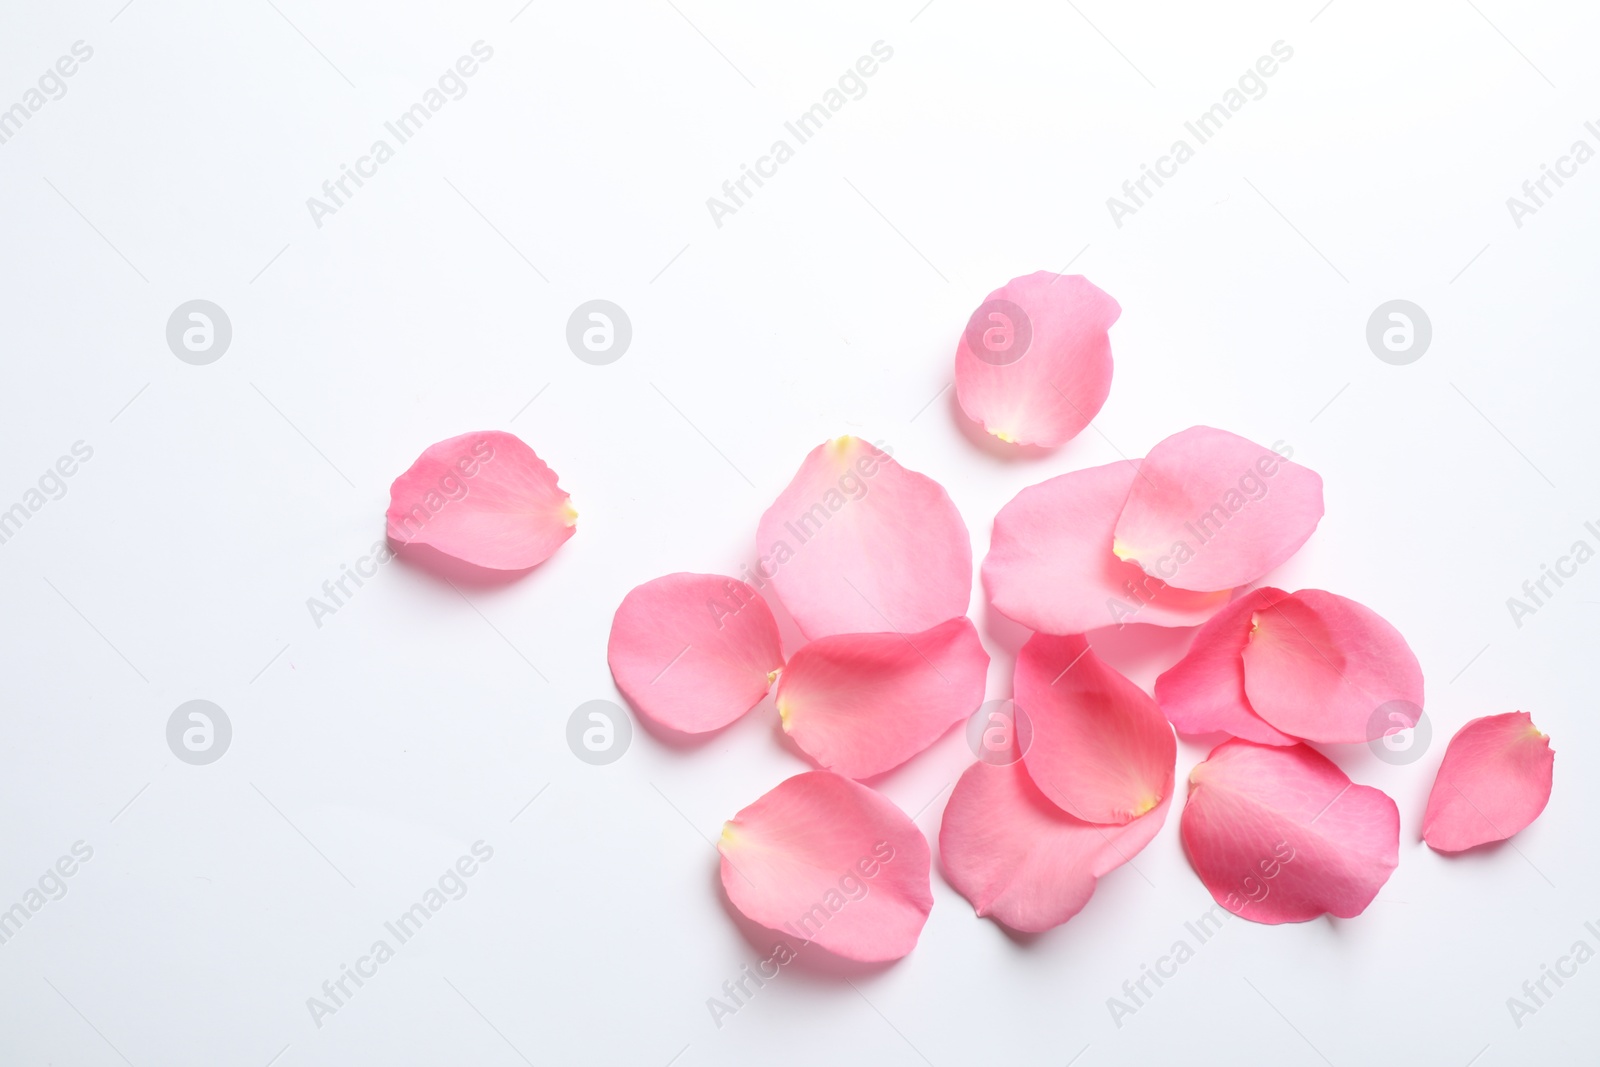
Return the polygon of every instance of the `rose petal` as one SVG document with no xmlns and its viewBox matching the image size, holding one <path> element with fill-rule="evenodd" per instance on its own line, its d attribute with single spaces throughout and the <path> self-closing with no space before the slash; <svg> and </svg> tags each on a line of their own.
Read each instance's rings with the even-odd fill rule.
<svg viewBox="0 0 1600 1067">
<path fill-rule="evenodd" d="M 1320 590 L 1306 588 L 1254 612 L 1252 628 L 1242 654 L 1245 689 L 1251 708 L 1266 722 L 1285 733 L 1316 742 L 1350 743 L 1371 740 L 1371 725 L 1376 709 L 1395 700 L 1420 708 L 1423 702 L 1423 681 L 1420 664 L 1399 632 L 1374 612 L 1355 601 Z"/>
<path fill-rule="evenodd" d="M 968 717 L 982 703 L 989 659 L 971 622 L 963 616 L 917 634 L 878 633 L 835 635 L 809 643 L 793 656 L 780 676 L 775 699 L 785 730 L 799 747 L 823 767 L 852 778 L 865 778 L 893 768 L 925 749 L 954 724 Z"/>
<path fill-rule="evenodd" d="M 1185 657 L 1156 680 L 1154 695 L 1163 713 L 1181 734 L 1195 735 L 1221 731 L 1246 740 L 1273 745 L 1293 745 L 1299 740 L 1270 725 L 1253 710 L 1246 694 L 1243 652 L 1251 637 L 1253 615 L 1290 595 L 1280 590 L 1265 586 L 1238 598 L 1199 629 Z"/>
<path fill-rule="evenodd" d="M 1438 852 L 1456 852 L 1482 844 L 1507 839 L 1530 824 L 1545 808 L 1551 794 L 1554 756 L 1549 737 L 1536 729 L 1528 713 L 1519 711 L 1474 719 L 1463 726 L 1450 741 L 1427 804 L 1422 831 L 1424 840 Z"/>
<path fill-rule="evenodd" d="M 429 446 L 408 470 L 391 483 L 391 502 L 386 515 L 388 537 L 399 544 L 424 543 L 446 554 L 483 568 L 510 570 L 528 569 L 544 561 L 575 532 L 576 513 L 553 471 L 518 437 L 498 430 L 464 434 Z"/>
<path fill-rule="evenodd" d="M 1345 919 L 1360 914 L 1383 886 L 1398 862 L 1399 816 L 1393 800 L 1375 788 L 1354 784 L 1332 762 L 1305 745 L 1275 748 L 1232 739 L 1217 748 L 1189 774 L 1189 794 L 1181 819 L 1181 836 L 1192 865 L 1214 898 L 1227 910 L 1252 921 L 1270 924 L 1306 921 L 1327 912 Z"/>
<path fill-rule="evenodd" d="M 1133 483 L 1116 526 L 1114 551 L 1120 559 L 1136 561 L 1147 573 L 1185 589 L 1206 591 L 1227 589 L 1250 583 L 1288 559 L 1312 535 L 1323 513 L 1322 482 L 1320 476 L 1274 452 L 1231 433 L 1198 425 L 1167 438 L 1151 449 L 1141 465 L 1141 477 Z"/>
<path fill-rule="evenodd" d="M 944 488 L 928 477 L 905 469 L 886 453 L 858 438 L 847 436 L 820 445 L 808 455 L 792 481 L 763 516 L 758 528 L 759 573 L 770 581 L 804 634 L 812 639 L 833 634 L 895 631 L 914 634 L 966 613 L 971 595 L 971 549 L 966 527 Z"/>
<path fill-rule="evenodd" d="M 960 778 L 946 806 L 939 837 L 941 867 L 952 886 L 974 905 L 977 915 L 991 917 L 1021 932 L 1041 932 L 1069 920 L 1087 903 L 1099 878 L 1133 857 L 1152 840 L 1163 824 L 1171 802 L 1170 792 L 1155 809 L 1123 826 L 1103 826 L 1076 820 L 1047 799 L 1020 764 L 998 766 L 981 762 L 973 764 Z"/>
<path fill-rule="evenodd" d="M 717 729 L 740 717 L 764 697 L 783 662 L 778 628 L 768 606 L 752 588 L 739 580 L 716 575 L 672 573 L 630 590 L 615 613 L 608 646 L 608 662 L 618 687 L 641 714 L 675 731 L 698 733 Z"/>
<path fill-rule="evenodd" d="M 1114 367 L 1107 332 L 1122 311 L 1115 300 L 1082 277 L 1040 272 L 1021 277 L 992 292 L 973 314 L 958 344 L 955 360 L 956 395 L 965 414 L 1004 441 L 1025 445 L 1057 446 L 1078 435 L 1099 412 L 1109 392 Z"/>
<path fill-rule="evenodd" d="M 1177 589 L 1145 574 L 1137 565 L 1119 560 L 1111 550 L 1115 522 L 1138 471 L 1136 463 L 1117 462 L 1062 475 L 1022 490 L 996 514 L 990 548 L 982 566 L 983 583 L 995 610 L 1032 630 L 1055 634 L 1072 634 L 1133 621 L 1168 627 L 1200 624 L 1228 602 L 1228 591 L 1200 593 Z"/>
<path fill-rule="evenodd" d="M 1176 751 L 1174 733 L 1153 699 L 1125 677 L 1099 659 L 1081 636 L 1061 637 L 1035 633 L 1018 653 L 1015 674 L 1015 701 L 1032 723 L 1032 742 L 1024 756 L 1027 771 L 1044 794 L 1067 813 L 1087 822 L 1122 825 L 1152 810 L 1172 792 Z"/>
<path fill-rule="evenodd" d="M 932 905 L 929 847 L 923 835 L 905 814 L 877 792 L 831 772 L 813 771 L 787 779 L 725 824 L 720 843 L 722 884 L 735 907 L 754 922 L 818 945 L 842 957 L 867 962 L 897 959 L 912 951 Z"/>
</svg>

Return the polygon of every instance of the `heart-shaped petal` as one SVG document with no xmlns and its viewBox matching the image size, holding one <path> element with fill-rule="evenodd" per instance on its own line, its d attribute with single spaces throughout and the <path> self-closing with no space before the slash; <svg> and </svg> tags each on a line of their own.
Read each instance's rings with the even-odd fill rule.
<svg viewBox="0 0 1600 1067">
<path fill-rule="evenodd" d="M 388 537 L 398 544 L 422 544 L 481 568 L 519 571 L 542 563 L 575 532 L 576 515 L 554 472 L 518 437 L 498 430 L 464 434 L 429 446 L 407 471 L 392 482 L 390 504 L 386 516 Z"/>
<path fill-rule="evenodd" d="M 955 723 L 967 718 L 982 703 L 989 659 L 971 622 L 965 616 L 916 634 L 878 633 L 833 635 L 807 644 L 792 657 L 780 677 L 775 699 L 786 733 L 821 766 L 852 778 L 865 778 L 887 771 L 923 751 Z"/>
<path fill-rule="evenodd" d="M 1423 838 L 1435 851 L 1454 852 L 1508 838 L 1528 826 L 1546 807 L 1552 791 L 1554 753 L 1549 738 L 1535 727 L 1528 713 L 1519 711 L 1474 719 L 1463 726 L 1450 741 L 1429 798 L 1423 821 Z"/>
<path fill-rule="evenodd" d="M 1216 901 L 1232 913 L 1265 925 L 1305 921 L 1326 913 L 1349 919 L 1365 910 L 1398 863 L 1399 816 L 1394 801 L 1375 788 L 1355 784 L 1330 761 L 1307 746 L 1277 747 L 1230 739 L 1190 772 L 1188 798 L 1181 819 L 1181 836 L 1192 866 Z"/>
<path fill-rule="evenodd" d="M 1163 823 L 1170 806 L 1170 794 L 1153 810 L 1122 826 L 1089 824 L 1065 813 L 1040 791 L 1021 764 L 998 766 L 981 762 L 973 764 L 960 778 L 946 806 L 940 832 L 940 864 L 951 885 L 974 905 L 976 912 L 1023 932 L 1039 932 L 1068 921 L 1084 907 L 1102 876 L 1133 857 L 1153 839 Z"/>
<path fill-rule="evenodd" d="M 944 488 L 924 475 L 907 470 L 885 452 L 856 437 L 845 436 L 820 445 L 808 455 L 794 478 L 759 522 L 759 575 L 768 579 L 804 634 L 812 639 L 840 633 L 919 632 L 967 613 L 971 592 L 971 546 L 966 527 Z"/>
<path fill-rule="evenodd" d="M 1118 515 L 1138 474 L 1138 461 L 1114 463 L 1065 474 L 1022 490 L 996 515 L 989 551 L 982 565 L 982 581 L 996 611 L 1031 629 L 1050 634 L 1071 634 L 1132 622 L 1175 627 L 1201 624 L 1228 602 L 1229 592 L 1196 592 L 1175 588 L 1144 573 L 1137 565 L 1118 559 L 1111 550 Z"/>
<path fill-rule="evenodd" d="M 1035 633 L 1018 653 L 1014 681 L 1015 702 L 1032 724 L 1032 742 L 1024 756 L 1027 771 L 1043 793 L 1062 810 L 1085 822 L 1120 825 L 1148 813 L 1171 795 L 1177 746 L 1172 730 L 1153 699 L 1123 675 L 1102 661 L 1081 636 L 1063 637 Z"/>
<path fill-rule="evenodd" d="M 1287 460 L 1288 453 L 1266 449 L 1232 433 L 1198 425 L 1167 438 L 1153 447 L 1140 465 L 1141 477 L 1133 483 L 1115 527 L 1114 551 L 1119 558 L 1136 562 L 1148 574 L 1184 589 L 1210 591 L 1229 589 L 1251 583 L 1288 559 L 1312 535 L 1323 513 L 1322 479 L 1315 472 Z"/>
<path fill-rule="evenodd" d="M 608 661 L 617 686 L 640 713 L 660 725 L 685 733 L 699 733 L 721 728 L 744 714 L 764 697 L 783 662 L 778 628 L 769 608 L 750 585 L 724 576 L 675 572 L 630 590 L 615 613 L 608 646 Z"/>
<path fill-rule="evenodd" d="M 931 908 L 930 853 L 925 837 L 904 813 L 877 792 L 832 772 L 814 771 L 790 777 L 724 825 L 720 843 L 722 884 L 735 907 L 751 920 L 854 960 L 870 962 L 897 959 L 912 951 Z"/>
<path fill-rule="evenodd" d="M 1083 277 L 1040 272 L 1014 279 L 991 293 L 970 318 L 958 344 L 955 360 L 956 396 L 965 414 L 1002 440 L 1022 445 L 1057 446 L 1078 435 L 1098 413 L 1109 394 L 1113 370 L 1108 330 L 1121 314 L 1117 302 Z"/>
<path fill-rule="evenodd" d="M 1293 745 L 1299 740 L 1270 725 L 1254 711 L 1247 696 L 1243 652 L 1251 638 L 1254 616 L 1290 595 L 1275 588 L 1263 587 L 1239 597 L 1199 629 L 1185 657 L 1156 680 L 1155 696 L 1162 711 L 1180 734 L 1196 735 L 1219 731 L 1247 740 L 1274 745 Z"/>
</svg>

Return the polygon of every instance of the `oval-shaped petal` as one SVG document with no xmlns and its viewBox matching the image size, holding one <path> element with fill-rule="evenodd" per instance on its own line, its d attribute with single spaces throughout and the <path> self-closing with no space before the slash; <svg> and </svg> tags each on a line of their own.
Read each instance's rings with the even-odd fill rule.
<svg viewBox="0 0 1600 1067">
<path fill-rule="evenodd" d="M 730 577 L 675 572 L 643 584 L 628 593 L 615 613 L 608 646 L 608 663 L 619 689 L 642 715 L 663 726 L 685 733 L 699 733 L 721 728 L 743 715 L 764 697 L 783 662 L 778 628 L 770 609 L 751 586 Z"/>
<path fill-rule="evenodd" d="M 1251 637 L 1254 615 L 1290 595 L 1280 590 L 1266 586 L 1239 597 L 1199 629 L 1183 659 L 1156 679 L 1155 697 L 1164 715 L 1182 735 L 1196 735 L 1219 731 L 1247 740 L 1270 745 L 1293 745 L 1299 741 L 1266 722 L 1253 710 L 1246 693 L 1243 652 Z"/>
<path fill-rule="evenodd" d="M 1400 633 L 1379 615 L 1353 600 L 1317 589 L 1305 589 L 1252 612 L 1253 624 L 1242 653 L 1245 690 L 1252 709 L 1260 718 L 1282 732 L 1314 742 L 1351 743 L 1370 740 L 1374 711 L 1392 701 L 1403 701 L 1420 709 L 1423 704 L 1423 677 L 1419 663 Z"/>
<path fill-rule="evenodd" d="M 391 485 L 391 501 L 386 516 L 388 538 L 399 544 L 426 544 L 441 552 L 482 568 L 519 571 L 541 563 L 574 534 L 577 515 L 555 474 L 519 437 L 498 430 L 464 434 L 432 445 Z"/>
<path fill-rule="evenodd" d="M 1112 542 L 1118 514 L 1138 473 L 1137 461 L 1114 463 L 1065 474 L 1021 490 L 995 517 L 990 549 L 982 565 L 982 579 L 991 602 L 999 613 L 1035 631 L 1063 635 L 1132 622 L 1171 627 L 1200 625 L 1228 602 L 1229 592 L 1195 592 L 1172 587 L 1113 555 Z"/>
<path fill-rule="evenodd" d="M 929 847 L 921 832 L 895 805 L 873 790 L 831 772 L 813 770 L 784 781 L 725 824 L 719 844 L 722 883 L 732 904 L 751 920 L 853 960 L 872 962 L 899 959 L 913 949 L 932 906 Z"/>
<path fill-rule="evenodd" d="M 972 903 L 978 916 L 990 917 L 1019 932 L 1041 932 L 1068 921 L 1087 903 L 1099 878 L 1136 855 L 1152 840 L 1163 824 L 1171 802 L 1170 794 L 1153 810 L 1122 826 L 1102 826 L 1075 819 L 1046 798 L 1019 763 L 1002 766 L 977 762 L 961 776 L 945 808 L 939 838 L 941 867 L 952 886 Z"/>
<path fill-rule="evenodd" d="M 775 699 L 786 733 L 820 766 L 852 778 L 865 778 L 887 771 L 923 751 L 954 724 L 968 718 L 983 701 L 989 658 L 972 623 L 965 616 L 916 634 L 880 633 L 833 635 L 807 644 L 793 655 L 780 676 Z"/>
<path fill-rule="evenodd" d="M 1060 275 L 1045 271 L 1019 277 L 991 293 L 970 318 L 958 344 L 955 359 L 956 396 L 965 414 L 1002 440 L 1022 445 L 1057 446 L 1078 435 L 1098 413 L 1109 394 L 1113 370 L 1108 331 L 1121 314 L 1117 302 L 1082 276 Z"/>
<path fill-rule="evenodd" d="M 1153 809 L 1172 793 L 1176 753 L 1174 733 L 1151 696 L 1101 660 L 1082 637 L 1034 634 L 1019 651 L 1014 678 L 1014 699 L 1032 724 L 1032 742 L 1023 758 L 1029 775 L 1047 797 L 1067 813 L 1086 822 L 1123 825 Z"/>
<path fill-rule="evenodd" d="M 966 613 L 971 597 L 971 547 L 966 527 L 946 491 L 929 477 L 906 469 L 883 451 L 857 437 L 844 436 L 818 446 L 806 458 L 795 477 L 761 519 L 758 530 L 759 574 L 770 578 L 779 598 L 809 639 L 835 634 L 892 631 L 914 634 Z"/>
<path fill-rule="evenodd" d="M 1473 719 L 1462 727 L 1450 741 L 1427 804 L 1422 827 L 1423 839 L 1438 852 L 1454 852 L 1508 838 L 1528 826 L 1546 807 L 1552 788 L 1554 755 L 1549 738 L 1535 727 L 1529 714 L 1521 711 Z"/>
<path fill-rule="evenodd" d="M 1277 747 L 1230 739 L 1190 772 L 1188 797 L 1181 819 L 1181 837 L 1192 866 L 1216 901 L 1233 914 L 1265 924 L 1307 921 L 1325 913 L 1345 918 L 1361 914 L 1385 883 L 1398 862 L 1399 815 L 1395 803 L 1378 789 L 1352 783 L 1337 766 L 1307 746 Z"/>
<path fill-rule="evenodd" d="M 1207 591 L 1228 589 L 1250 583 L 1288 559 L 1312 535 L 1323 513 L 1322 479 L 1316 473 L 1238 435 L 1198 425 L 1158 442 L 1145 458 L 1116 523 L 1114 551 L 1119 558 L 1135 562 L 1148 573 L 1184 589 Z"/>
</svg>

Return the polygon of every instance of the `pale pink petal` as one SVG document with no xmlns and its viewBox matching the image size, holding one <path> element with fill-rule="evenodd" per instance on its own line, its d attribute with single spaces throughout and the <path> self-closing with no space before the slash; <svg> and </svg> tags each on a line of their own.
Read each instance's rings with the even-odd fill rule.
<svg viewBox="0 0 1600 1067">
<path fill-rule="evenodd" d="M 1021 932 L 1040 932 L 1069 920 L 1087 903 L 1099 877 L 1132 858 L 1152 840 L 1164 822 L 1171 801 L 1170 792 L 1155 809 L 1123 826 L 1095 825 L 1071 817 L 1045 797 L 1021 765 L 996 766 L 981 762 L 973 764 L 959 779 L 946 806 L 940 832 L 940 865 L 951 885 L 972 903 L 978 915 L 991 917 Z"/>
<path fill-rule="evenodd" d="M 662 726 L 685 733 L 703 733 L 729 724 L 762 700 L 783 663 L 778 629 L 769 607 L 749 585 L 729 577 L 675 572 L 630 590 L 615 613 L 608 646 L 608 661 L 617 686 L 640 713 Z"/>
<path fill-rule="evenodd" d="M 1122 311 L 1115 300 L 1082 277 L 1042 272 L 1020 277 L 993 291 L 971 316 L 958 343 L 955 361 L 956 396 L 965 414 L 1005 442 L 1052 447 L 1064 443 L 1082 431 L 1100 410 L 1110 390 L 1113 368 L 1108 332 Z"/>
<path fill-rule="evenodd" d="M 1115 463 L 1064 474 L 1020 491 L 996 516 L 989 551 L 982 565 L 983 584 L 996 611 L 1029 628 L 1044 633 L 1071 634 L 1131 622 L 1172 627 L 1198 625 L 1228 602 L 1228 591 L 1200 593 L 1177 589 L 1144 573 L 1137 565 L 1119 560 L 1111 550 L 1116 519 L 1138 470 L 1136 461 Z"/>
<path fill-rule="evenodd" d="M 1198 425 L 1162 440 L 1145 458 L 1115 526 L 1115 552 L 1119 558 L 1136 562 L 1148 573 L 1186 590 L 1226 590 L 1252 582 L 1288 559 L 1312 535 L 1323 513 L 1322 479 L 1316 473 L 1238 435 Z"/>
<path fill-rule="evenodd" d="M 1199 629 L 1185 657 L 1156 680 L 1155 697 L 1164 715 L 1182 735 L 1197 735 L 1220 731 L 1247 740 L 1274 745 L 1293 745 L 1299 740 L 1266 723 L 1252 708 L 1246 693 L 1243 653 L 1251 635 L 1254 615 L 1290 595 L 1272 587 L 1262 587 L 1236 599 Z"/>
<path fill-rule="evenodd" d="M 1352 783 L 1338 767 L 1308 746 L 1277 747 L 1230 739 L 1190 772 L 1188 797 L 1181 819 L 1181 838 L 1192 865 L 1216 901 L 1230 912 L 1259 923 L 1302 922 L 1326 913 L 1345 918 L 1361 914 L 1385 883 L 1398 862 L 1399 817 L 1395 803 L 1378 789 Z"/>
<path fill-rule="evenodd" d="M 1422 831 L 1424 840 L 1438 852 L 1456 852 L 1482 844 L 1506 839 L 1528 826 L 1544 809 L 1551 795 L 1554 756 L 1549 737 L 1536 729 L 1528 713 L 1519 711 L 1474 719 L 1463 726 L 1450 741 L 1427 804 Z"/>
<path fill-rule="evenodd" d="M 925 749 L 956 723 L 966 719 L 982 704 L 989 659 L 970 620 L 962 616 L 917 634 L 877 633 L 833 635 L 807 644 L 792 657 L 777 682 L 776 703 L 786 733 L 820 766 L 852 778 L 866 778 L 891 769 Z"/>
<path fill-rule="evenodd" d="M 1350 743 L 1371 740 L 1375 712 L 1384 705 L 1397 700 L 1420 709 L 1423 702 L 1423 681 L 1420 664 L 1399 632 L 1373 611 L 1350 599 L 1308 588 L 1252 613 L 1253 625 L 1242 654 L 1245 688 L 1250 705 L 1261 719 L 1287 734 L 1317 742 Z"/>
<path fill-rule="evenodd" d="M 409 469 L 391 484 L 391 502 L 386 515 L 388 537 L 398 544 L 423 544 L 479 567 L 502 570 L 522 570 L 541 563 L 574 534 L 577 515 L 553 471 L 518 437 L 498 430 L 464 434 L 429 446 Z"/>
<path fill-rule="evenodd" d="M 901 810 L 877 792 L 832 772 L 813 770 L 786 780 L 725 823 L 719 844 L 722 883 L 733 906 L 754 922 L 853 960 L 872 962 L 899 959 L 913 949 L 932 905 L 929 847 L 921 832 Z"/>
<path fill-rule="evenodd" d="M 1023 759 L 1029 775 L 1051 801 L 1071 815 L 1088 822 L 1121 825 L 1152 810 L 1172 793 L 1177 744 L 1171 728 L 1152 698 L 1092 652 L 1084 638 L 1034 634 L 1018 653 L 1014 683 L 1015 702 L 1029 717 L 1034 737 Z"/>
<path fill-rule="evenodd" d="M 965 525 L 945 490 L 929 477 L 907 470 L 883 451 L 859 438 L 844 436 L 818 446 L 806 458 L 795 477 L 761 519 L 758 530 L 758 576 L 768 579 L 806 637 L 813 639 L 833 634 L 893 631 L 914 633 L 967 613 L 971 591 L 971 545 Z"/>
</svg>

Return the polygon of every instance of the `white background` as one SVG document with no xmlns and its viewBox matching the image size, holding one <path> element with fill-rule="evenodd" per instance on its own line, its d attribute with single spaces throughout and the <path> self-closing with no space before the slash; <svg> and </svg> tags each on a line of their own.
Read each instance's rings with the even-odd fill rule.
<svg viewBox="0 0 1600 1067">
<path fill-rule="evenodd" d="M 0 952 L 4 1064 L 708 1064 L 1569 1063 L 1593 1057 L 1600 963 L 1590 964 L 1517 1029 L 1505 1002 L 1598 921 L 1594 693 L 1600 562 L 1516 628 L 1504 602 L 1598 520 L 1593 317 L 1598 161 L 1516 228 L 1504 202 L 1599 119 L 1593 56 L 1600 16 L 1578 4 L 1345 0 L 1226 5 L 979 2 L 770 5 L 654 0 L 581 5 L 144 1 L 6 4 L 0 28 L 0 107 L 10 106 L 78 39 L 95 55 L 1 150 L 0 509 L 81 439 L 95 455 L 0 551 L 7 698 L 0 756 L 0 909 L 82 839 L 95 854 Z M 1178 843 L 1178 817 L 1068 925 L 1036 939 L 1009 938 L 933 874 L 935 905 L 917 950 L 894 966 L 863 968 L 804 957 L 718 1029 L 705 1002 L 771 945 L 729 913 L 711 844 L 723 820 L 807 763 L 782 743 L 770 703 L 704 743 L 680 748 L 639 731 L 620 762 L 592 768 L 566 748 L 566 718 L 584 700 L 617 697 L 604 660 L 610 614 L 629 587 L 671 570 L 734 572 L 752 554 L 755 523 L 812 446 L 845 431 L 890 442 L 899 460 L 948 486 L 983 556 L 994 512 L 1025 484 L 1144 450 L 1196 422 L 1291 446 L 1327 480 L 1327 519 L 1272 584 L 1328 588 L 1371 605 L 1404 631 L 1424 666 L 1434 744 L 1417 764 L 1389 767 L 1359 745 L 1329 753 L 1355 778 L 1390 792 L 1402 811 L 1401 866 L 1362 917 L 1272 928 L 1234 920 L 1120 1029 L 1105 1004 L 1212 905 Z M 581 516 L 575 538 L 526 578 L 451 588 L 436 574 L 396 561 L 318 629 L 305 602 L 381 537 L 388 484 L 432 441 L 490 427 L 515 431 L 558 471 Z M 1121 301 L 1113 391 L 1094 428 L 1056 452 L 1019 454 L 982 439 L 945 393 L 956 336 L 983 295 L 1012 276 L 1071 264 Z M 1511 844 L 1450 860 L 1418 843 L 1419 817 L 1447 737 L 1470 717 L 1526 708 L 1559 752 L 1551 807 Z M 479 838 L 496 850 L 469 886 L 320 1029 L 305 1004 Z M 704 204 L 881 39 L 895 51 L 856 99 L 720 229 Z M 1147 206 L 1115 227 L 1104 204 L 1281 39 L 1295 55 Z M 305 204 L 481 38 L 495 57 L 320 229 Z M 934 839 L 949 785 L 971 759 L 959 731 L 877 784 Z M 566 317 L 597 296 L 627 309 L 635 340 L 615 365 L 586 366 L 565 347 Z M 1435 339 L 1415 365 L 1382 364 L 1363 339 L 1371 310 L 1397 296 L 1427 309 Z M 235 338 L 212 366 L 180 363 L 163 338 L 171 310 L 198 297 L 226 308 Z M 167 716 L 194 697 L 225 708 L 235 737 L 219 763 L 189 767 L 165 745 Z M 1184 651 L 1178 632 L 1094 643 L 1144 685 Z M 1021 630 L 987 610 L 976 587 L 972 610 L 994 658 L 989 695 L 1005 697 Z M 1178 780 L 1207 748 L 1182 744 Z"/>
</svg>

